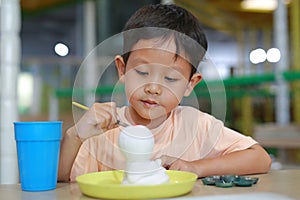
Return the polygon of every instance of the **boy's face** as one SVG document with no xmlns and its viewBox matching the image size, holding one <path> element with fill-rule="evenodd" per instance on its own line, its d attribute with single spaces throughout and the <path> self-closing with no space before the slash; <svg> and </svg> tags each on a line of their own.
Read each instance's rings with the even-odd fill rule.
<svg viewBox="0 0 300 200">
<path fill-rule="evenodd" d="M 149 124 L 153 120 L 164 121 L 169 114 L 180 102 L 183 96 L 188 96 L 191 92 L 194 86 L 201 80 L 201 74 L 195 74 L 190 80 L 191 66 L 189 62 L 180 56 L 175 57 L 176 48 L 175 43 L 171 40 L 158 45 L 155 39 L 149 40 L 141 40 L 134 46 L 125 67 L 122 57 L 116 57 L 116 65 L 117 65 L 120 78 L 125 84 L 125 89 L 130 105 L 130 116 L 139 122 L 147 120 Z"/>
</svg>

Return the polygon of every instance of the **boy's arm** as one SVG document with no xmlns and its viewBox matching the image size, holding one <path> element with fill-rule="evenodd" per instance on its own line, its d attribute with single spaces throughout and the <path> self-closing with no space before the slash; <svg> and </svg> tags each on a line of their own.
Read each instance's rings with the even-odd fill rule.
<svg viewBox="0 0 300 200">
<path fill-rule="evenodd" d="M 62 139 L 60 148 L 60 157 L 58 171 L 58 181 L 67 182 L 69 181 L 71 169 L 74 161 L 81 145 L 82 144 L 81 140 L 77 135 L 75 126 L 69 128 Z"/>
<path fill-rule="evenodd" d="M 182 160 L 177 160 L 168 166 L 170 170 L 177 170 L 188 171 L 196 173 L 199 177 L 203 177 L 215 175 L 222 175 L 231 174 L 240 175 L 261 173 L 265 173 L 269 171 L 271 163 L 271 158 L 263 148 L 260 145 L 256 144 L 249 148 L 244 150 L 233 152 L 219 157 L 203 159 L 195 161 L 190 162 Z"/>
<path fill-rule="evenodd" d="M 69 128 L 63 137 L 61 142 L 60 151 L 60 158 L 58 172 L 58 181 L 69 181 L 71 171 L 73 164 L 83 140 L 88 138 L 102 133 L 116 126 L 117 119 L 116 118 L 117 115 L 116 110 L 116 104 L 113 102 L 108 102 L 106 103 L 94 103 L 92 107 L 87 111 L 73 127 Z"/>
</svg>

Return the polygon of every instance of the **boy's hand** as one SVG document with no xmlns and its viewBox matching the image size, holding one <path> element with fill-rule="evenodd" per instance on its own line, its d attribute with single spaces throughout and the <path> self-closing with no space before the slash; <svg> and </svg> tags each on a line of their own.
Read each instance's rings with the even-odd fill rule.
<svg viewBox="0 0 300 200">
<path fill-rule="evenodd" d="M 167 170 L 171 170 L 186 171 L 195 173 L 195 169 L 194 171 L 192 162 L 185 161 L 181 159 L 169 156 L 162 156 L 161 158 L 163 165 L 163 167 L 167 169 Z"/>
<path fill-rule="evenodd" d="M 108 102 L 106 103 L 94 103 L 92 107 L 85 113 L 75 126 L 76 127 L 78 136 L 83 140 L 84 140 L 92 136 L 100 134 L 106 131 L 115 127 L 116 127 L 117 118 L 116 105 L 114 102 Z"/>
</svg>

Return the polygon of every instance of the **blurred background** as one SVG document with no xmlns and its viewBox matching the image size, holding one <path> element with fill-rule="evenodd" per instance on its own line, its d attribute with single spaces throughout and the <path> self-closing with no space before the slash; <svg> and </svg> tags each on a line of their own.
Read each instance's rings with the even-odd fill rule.
<svg viewBox="0 0 300 200">
<path fill-rule="evenodd" d="M 179 5 L 192 12 L 199 20 L 203 26 L 209 41 L 208 55 L 215 71 L 208 67 L 203 69 L 204 81 L 195 88 L 195 94 L 192 98 L 196 99 L 201 110 L 215 115 L 223 120 L 227 126 L 247 135 L 252 136 L 260 142 L 274 158 L 273 169 L 298 168 L 300 164 L 300 63 L 300 30 L 299 0 L 175 0 L 171 1 L 149 0 L 18 0 L 0 0 L 1 68 L 1 119 L 2 160 L 6 154 L 4 141 L 11 139 L 12 129 L 11 121 L 56 120 L 62 120 L 64 124 L 64 131 L 74 124 L 71 104 L 74 84 L 78 71 L 80 67 L 91 50 L 104 41 L 121 32 L 124 25 L 128 19 L 137 9 L 146 4 L 163 3 L 171 3 Z M 109 100 L 118 79 L 113 64 L 106 69 L 96 89 L 96 98 L 99 102 Z M 220 110 L 226 109 L 226 114 L 218 116 L 218 112 L 212 113 L 212 105 L 211 92 L 219 93 L 220 87 L 225 88 L 225 103 Z M 90 98 L 78 97 L 78 101 L 89 106 L 93 103 Z M 93 79 L 93 71 L 98 69 L 87 72 L 87 79 Z M 122 46 L 118 40 L 112 42 L 111 46 Z M 115 55 L 107 55 L 109 64 Z M 124 99 L 120 90 L 120 100 Z"/>
</svg>

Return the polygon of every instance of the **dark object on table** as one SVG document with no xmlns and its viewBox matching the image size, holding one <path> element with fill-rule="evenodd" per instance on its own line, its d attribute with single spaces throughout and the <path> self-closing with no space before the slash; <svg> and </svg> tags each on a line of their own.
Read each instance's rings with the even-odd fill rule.
<svg viewBox="0 0 300 200">
<path fill-rule="evenodd" d="M 258 182 L 259 178 L 255 177 L 240 176 L 234 175 L 224 175 L 220 176 L 209 176 L 201 179 L 204 185 L 214 185 L 218 187 L 221 187 L 226 188 L 234 186 L 245 187 L 249 187 Z"/>
</svg>

